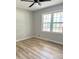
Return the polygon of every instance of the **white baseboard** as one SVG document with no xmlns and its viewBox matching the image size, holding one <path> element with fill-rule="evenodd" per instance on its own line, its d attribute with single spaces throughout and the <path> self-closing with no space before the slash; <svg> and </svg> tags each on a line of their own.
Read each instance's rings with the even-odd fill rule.
<svg viewBox="0 0 79 59">
<path fill-rule="evenodd" d="M 24 40 L 29 39 L 35 36 L 30 36 L 20 39 L 17 40 L 16 38 L 16 42 Z"/>
<path fill-rule="evenodd" d="M 49 41 L 57 43 L 63 45 L 63 43 L 62 42 L 58 42 L 53 40 L 50 40 L 47 38 L 35 36 L 37 38 Z"/>
<path fill-rule="evenodd" d="M 57 43 L 63 45 L 63 43 L 62 42 L 58 42 L 53 40 L 50 40 L 47 38 L 35 36 L 30 36 L 26 37 L 22 39 L 16 40 L 16 42 L 28 39 L 35 37 L 35 38 L 39 38 L 40 39 L 49 41 Z"/>
</svg>

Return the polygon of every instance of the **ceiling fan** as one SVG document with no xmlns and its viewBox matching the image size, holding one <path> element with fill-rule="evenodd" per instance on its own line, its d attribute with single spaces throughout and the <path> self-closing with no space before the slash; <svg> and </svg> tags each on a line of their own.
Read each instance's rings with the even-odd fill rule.
<svg viewBox="0 0 79 59">
<path fill-rule="evenodd" d="M 20 1 L 30 2 L 34 2 L 28 7 L 32 7 L 35 3 L 38 3 L 38 5 L 41 5 L 40 1 L 41 2 L 50 1 L 52 0 L 22 0 Z"/>
</svg>

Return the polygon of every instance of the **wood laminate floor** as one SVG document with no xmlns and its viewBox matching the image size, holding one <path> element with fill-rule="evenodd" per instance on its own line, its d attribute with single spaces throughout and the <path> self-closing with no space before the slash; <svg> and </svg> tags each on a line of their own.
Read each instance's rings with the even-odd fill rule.
<svg viewBox="0 0 79 59">
<path fill-rule="evenodd" d="M 16 59 L 63 59 L 63 46 L 61 45 L 50 42 L 43 40 L 35 38 L 31 38 L 33 39 L 29 39 L 17 42 L 16 45 Z"/>
</svg>

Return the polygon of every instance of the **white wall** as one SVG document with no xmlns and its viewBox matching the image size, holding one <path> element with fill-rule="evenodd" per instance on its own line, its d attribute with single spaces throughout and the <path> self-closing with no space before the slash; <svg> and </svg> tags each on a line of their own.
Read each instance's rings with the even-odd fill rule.
<svg viewBox="0 0 79 59">
<path fill-rule="evenodd" d="M 59 11 L 63 11 L 63 4 L 61 2 L 61 4 L 53 6 L 40 10 L 33 12 L 33 17 L 35 24 L 34 22 L 35 29 L 34 33 L 35 31 L 35 36 L 41 35 L 40 36 L 40 37 L 47 38 L 50 40 L 55 41 L 62 44 L 63 42 L 63 34 L 58 33 L 54 33 L 44 32 L 41 31 L 41 23 L 42 17 L 40 16 L 44 13 L 51 12 L 49 13 L 54 12 L 57 10 Z"/>
<path fill-rule="evenodd" d="M 33 25 L 32 27 L 32 12 L 25 10 L 17 8 L 16 9 L 16 40 L 18 41 L 22 39 L 24 39 L 28 37 L 31 37 L 33 33 L 31 32 L 33 32 L 32 29 Z"/>
</svg>

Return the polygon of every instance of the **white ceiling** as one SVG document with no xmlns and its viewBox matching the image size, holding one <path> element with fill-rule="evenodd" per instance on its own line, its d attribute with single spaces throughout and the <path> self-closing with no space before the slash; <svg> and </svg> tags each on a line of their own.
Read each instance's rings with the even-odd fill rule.
<svg viewBox="0 0 79 59">
<path fill-rule="evenodd" d="M 28 6 L 30 5 L 34 2 L 27 2 L 19 0 L 16 0 L 16 7 L 25 9 L 33 11 L 36 10 L 44 8 L 58 4 L 63 2 L 63 0 L 52 0 L 48 2 L 41 2 L 41 6 L 40 6 L 36 3 L 31 7 Z"/>
</svg>

